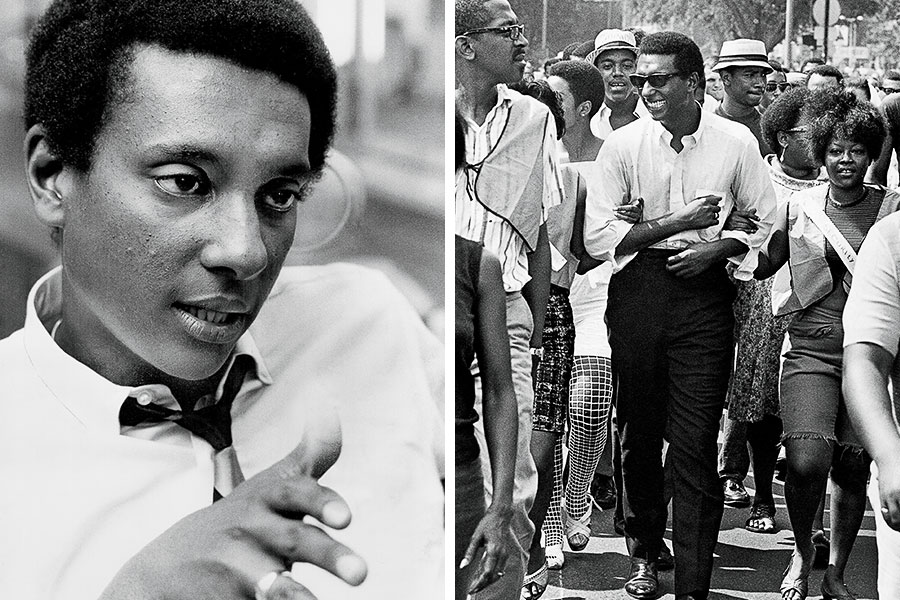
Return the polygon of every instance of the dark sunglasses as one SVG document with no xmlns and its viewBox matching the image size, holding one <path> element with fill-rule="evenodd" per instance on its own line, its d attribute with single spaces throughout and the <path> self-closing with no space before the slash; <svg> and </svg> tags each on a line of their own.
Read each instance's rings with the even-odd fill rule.
<svg viewBox="0 0 900 600">
<path fill-rule="evenodd" d="M 773 92 L 777 89 L 779 91 L 783 92 L 787 90 L 791 85 L 786 82 L 778 83 L 772 82 L 768 82 L 770 83 L 766 83 L 765 88 L 766 92 Z"/>
<path fill-rule="evenodd" d="M 473 29 L 465 32 L 458 37 L 481 33 L 497 33 L 504 37 L 506 37 L 513 41 L 515 41 L 524 36 L 525 32 L 525 24 L 517 24 L 515 25 L 511 25 L 499 27 L 489 27 Z"/>
<path fill-rule="evenodd" d="M 664 87 L 670 79 L 681 74 L 681 72 L 672 72 L 674 73 L 656 74 L 647 75 L 647 76 L 635 74 L 629 75 L 629 78 L 633 86 L 638 89 L 643 88 L 644 84 L 648 82 L 650 83 L 651 87 L 658 88 Z"/>
</svg>

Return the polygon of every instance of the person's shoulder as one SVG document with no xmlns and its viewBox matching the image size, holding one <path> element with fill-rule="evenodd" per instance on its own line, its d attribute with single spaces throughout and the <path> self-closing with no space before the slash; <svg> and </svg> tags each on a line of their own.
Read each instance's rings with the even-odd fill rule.
<svg viewBox="0 0 900 600">
<path fill-rule="evenodd" d="M 0 374 L 9 367 L 22 359 L 24 352 L 23 339 L 24 333 L 24 329 L 20 329 L 0 340 Z"/>
<path fill-rule="evenodd" d="M 706 129 L 708 129 L 707 134 L 713 134 L 712 142 L 715 144 L 722 144 L 730 142 L 743 145 L 749 145 L 757 155 L 759 155 L 758 142 L 752 132 L 746 125 L 729 119 L 712 112 L 705 111 L 701 111 L 701 118 Z"/>
<path fill-rule="evenodd" d="M 601 148 L 601 153 L 605 149 L 609 151 L 620 147 L 638 143 L 653 128 L 655 121 L 648 116 L 639 118 L 610 132 L 607 138 L 605 139 Z"/>
<path fill-rule="evenodd" d="M 263 310 L 304 302 L 308 310 L 312 308 L 323 310 L 348 309 L 352 305 L 360 309 L 377 306 L 389 302 L 399 296 L 399 292 L 382 272 L 372 268 L 350 263 L 332 263 L 327 265 L 313 266 L 292 266 L 283 268 L 267 300 Z"/>
<path fill-rule="evenodd" d="M 511 102 L 511 110 L 516 111 L 521 111 L 525 114 L 537 118 L 549 118 L 551 114 L 549 109 L 545 104 L 530 96 L 522 94 L 515 90 L 505 88 L 506 98 Z"/>
<path fill-rule="evenodd" d="M 896 211 L 886 216 L 874 224 L 870 230 L 868 236 L 873 235 L 881 237 L 893 245 L 900 243 L 900 211 Z M 897 191 L 889 190 L 885 193 L 896 197 L 899 195 Z"/>
</svg>

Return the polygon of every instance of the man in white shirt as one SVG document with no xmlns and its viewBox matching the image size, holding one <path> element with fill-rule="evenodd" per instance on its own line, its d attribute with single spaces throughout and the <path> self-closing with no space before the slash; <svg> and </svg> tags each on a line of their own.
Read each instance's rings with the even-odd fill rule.
<svg viewBox="0 0 900 600">
<path fill-rule="evenodd" d="M 392 598 L 399 580 L 419 598 L 442 594 L 443 498 L 440 482 L 440 420 L 434 400 L 440 386 L 441 349 L 384 278 L 353 267 L 280 268 L 291 244 L 303 194 L 321 171 L 334 129 L 336 75 L 320 35 L 309 16 L 293 0 L 159 0 L 137 3 L 59 1 L 39 20 L 28 51 L 26 95 L 26 151 L 28 183 L 38 218 L 52 230 L 62 264 L 33 286 L 24 328 L 0 342 L 5 401 L 0 429 L 4 491 L 0 506 L 0 596 L 30 600 L 308 597 L 308 587 L 329 597 Z"/>
<path fill-rule="evenodd" d="M 632 32 L 616 29 L 608 29 L 600 32 L 595 38 L 593 50 L 585 59 L 599 69 L 603 77 L 605 89 L 605 99 L 599 110 L 591 119 L 591 131 L 598 139 L 605 140 L 612 131 L 639 118 L 648 116 L 647 109 L 640 100 L 639 94 L 628 77 L 635 72 L 637 56 L 635 37 Z"/>
<path fill-rule="evenodd" d="M 534 394 L 532 374 L 540 353 L 545 312 L 549 296 L 551 258 L 546 226 L 547 210 L 561 202 L 562 187 L 558 174 L 556 128 L 548 107 L 505 86 L 521 79 L 528 45 L 524 27 L 506 0 L 457 0 L 455 49 L 457 86 L 456 107 L 466 126 L 466 165 L 456 179 L 455 234 L 479 242 L 500 258 L 504 286 L 507 296 L 507 316 L 513 381 L 518 403 L 519 423 L 512 527 L 521 547 L 515 560 L 511 555 L 503 578 L 480 593 L 476 597 L 514 598 L 521 589 L 534 527 L 528 517 L 538 485 L 535 464 L 530 451 Z M 484 482 L 491 482 L 488 453 L 478 424 L 475 429 L 482 447 Z"/>
<path fill-rule="evenodd" d="M 722 513 L 722 493 L 716 469 L 717 435 L 733 353 L 733 287 L 726 273 L 726 259 L 735 265 L 735 277 L 749 279 L 757 254 L 774 221 L 775 195 L 753 135 L 744 127 L 702 110 L 692 94 L 703 74 L 702 55 L 694 42 L 681 34 L 662 32 L 644 37 L 633 81 L 653 119 L 642 119 L 612 132 L 598 155 L 606 185 L 586 206 L 585 245 L 592 257 L 613 261 L 615 273 L 611 279 L 607 312 L 614 373 L 617 378 L 617 414 L 623 457 L 626 541 L 633 560 L 625 590 L 635 598 L 652 598 L 659 592 L 656 566 L 666 522 L 661 453 L 664 436 L 669 442 L 667 461 L 672 465 L 674 483 L 673 526 L 676 599 L 708 598 L 713 554 Z M 761 221 L 757 233 L 723 231 L 724 219 L 734 205 L 743 210 L 755 210 Z M 644 202 L 643 221 L 633 225 L 616 220 L 613 207 L 640 199 Z"/>
<path fill-rule="evenodd" d="M 869 486 L 869 499 L 875 510 L 876 537 L 878 550 L 878 596 L 886 598 L 894 596 L 900 588 L 900 469 L 897 464 L 900 453 L 900 429 L 896 426 L 900 396 L 900 363 L 897 358 L 900 339 L 900 215 L 894 213 L 872 226 L 860 250 L 844 314 L 844 368 L 843 391 L 854 428 L 873 459 L 872 475 Z M 889 379 L 893 387 L 893 400 L 889 391 Z"/>
</svg>

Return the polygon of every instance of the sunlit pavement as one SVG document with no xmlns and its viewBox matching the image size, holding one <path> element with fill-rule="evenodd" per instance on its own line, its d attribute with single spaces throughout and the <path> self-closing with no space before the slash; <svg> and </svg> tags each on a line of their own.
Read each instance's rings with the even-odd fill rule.
<svg viewBox="0 0 900 600">
<path fill-rule="evenodd" d="M 743 526 L 750 509 L 726 507 L 719 535 L 714 564 L 711 600 L 741 599 L 768 600 L 780 599 L 779 587 L 783 571 L 790 557 L 793 541 L 783 497 L 783 485 L 776 481 L 775 489 L 777 510 L 776 521 L 779 530 L 773 534 L 757 534 L 746 531 Z M 542 597 L 551 600 L 588 600 L 629 597 L 622 589 L 628 574 L 629 562 L 624 540 L 613 532 L 611 510 L 601 512 L 595 509 L 592 518 L 590 542 L 585 550 L 578 552 L 565 551 L 565 565 L 561 571 L 550 571 L 550 586 Z M 874 527 L 874 515 L 869 506 L 848 565 L 846 580 L 851 590 L 862 600 L 876 599 L 876 568 L 877 562 Z M 660 573 L 660 599 L 674 600 L 672 571 Z M 814 570 L 810 578 L 810 599 L 821 598 L 820 587 L 823 570 Z M 748 492 L 753 495 L 752 476 L 746 480 Z M 665 536 L 671 549 L 671 527 Z M 828 513 L 826 509 L 826 527 L 828 523 Z"/>
</svg>

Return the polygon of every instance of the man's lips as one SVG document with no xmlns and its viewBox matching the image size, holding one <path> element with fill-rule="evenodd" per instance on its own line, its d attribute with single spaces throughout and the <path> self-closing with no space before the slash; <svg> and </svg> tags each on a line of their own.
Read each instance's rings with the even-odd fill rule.
<svg viewBox="0 0 900 600">
<path fill-rule="evenodd" d="M 252 317 L 252 311 L 248 303 L 237 297 L 214 296 L 216 297 L 198 298 L 177 302 L 172 305 L 179 321 L 189 335 L 202 342 L 217 344 L 223 344 L 234 343 L 244 333 Z"/>
</svg>

